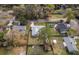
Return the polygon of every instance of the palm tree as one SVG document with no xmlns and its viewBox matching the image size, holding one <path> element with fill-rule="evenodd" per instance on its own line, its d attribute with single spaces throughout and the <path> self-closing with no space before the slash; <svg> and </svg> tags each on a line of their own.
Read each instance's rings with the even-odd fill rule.
<svg viewBox="0 0 79 59">
<path fill-rule="evenodd" d="M 66 22 L 70 23 L 71 20 L 75 18 L 74 13 L 71 8 L 67 9 L 66 12 L 65 17 L 67 18 Z"/>
<path fill-rule="evenodd" d="M 47 50 L 48 47 L 48 45 L 51 45 L 48 43 L 51 43 L 51 40 L 50 40 L 52 36 L 52 31 L 50 27 L 49 29 L 49 26 L 44 27 L 46 28 L 42 28 L 39 32 L 38 40 L 39 38 L 39 40 L 43 40 L 44 46 L 45 48 L 44 48 L 47 52 L 48 48 Z M 47 46 L 47 47 L 46 47 L 46 46 Z"/>
</svg>

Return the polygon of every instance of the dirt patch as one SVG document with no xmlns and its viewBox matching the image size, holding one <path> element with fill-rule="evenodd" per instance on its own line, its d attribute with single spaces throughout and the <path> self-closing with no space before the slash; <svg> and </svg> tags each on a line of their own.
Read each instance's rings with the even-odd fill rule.
<svg viewBox="0 0 79 59">
<path fill-rule="evenodd" d="M 15 55 L 25 55 L 26 53 L 26 47 L 25 46 L 23 47 L 15 47 L 11 49 L 12 53 Z"/>
</svg>

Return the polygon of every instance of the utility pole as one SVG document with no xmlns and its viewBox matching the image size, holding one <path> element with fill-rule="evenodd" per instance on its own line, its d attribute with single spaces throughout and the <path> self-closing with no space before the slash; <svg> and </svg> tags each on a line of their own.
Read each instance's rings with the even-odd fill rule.
<svg viewBox="0 0 79 59">
<path fill-rule="evenodd" d="M 26 50 L 26 55 L 28 52 L 28 42 L 30 38 L 30 26 L 29 25 L 30 25 L 28 21 L 28 27 L 27 39 Z"/>
</svg>

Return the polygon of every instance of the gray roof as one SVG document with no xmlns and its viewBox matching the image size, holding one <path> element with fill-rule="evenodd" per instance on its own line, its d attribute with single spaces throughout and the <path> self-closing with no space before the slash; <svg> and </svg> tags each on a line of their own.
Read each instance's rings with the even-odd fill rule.
<svg viewBox="0 0 79 59">
<path fill-rule="evenodd" d="M 64 40 L 67 45 L 68 51 L 71 52 L 78 51 L 78 50 L 74 42 L 74 39 L 68 36 L 69 37 L 64 37 Z"/>
<path fill-rule="evenodd" d="M 25 31 L 25 27 L 27 26 L 13 26 L 13 30 Z"/>
<path fill-rule="evenodd" d="M 67 25 L 63 23 L 58 23 L 56 28 L 60 30 L 61 31 L 66 31 L 67 29 Z"/>
</svg>

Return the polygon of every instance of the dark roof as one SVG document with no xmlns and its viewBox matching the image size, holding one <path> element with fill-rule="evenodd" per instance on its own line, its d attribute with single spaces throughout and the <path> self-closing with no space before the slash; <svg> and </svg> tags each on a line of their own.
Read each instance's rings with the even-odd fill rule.
<svg viewBox="0 0 79 59">
<path fill-rule="evenodd" d="M 56 28 L 60 30 L 61 31 L 66 31 L 67 29 L 67 25 L 64 23 L 58 23 Z"/>
</svg>

